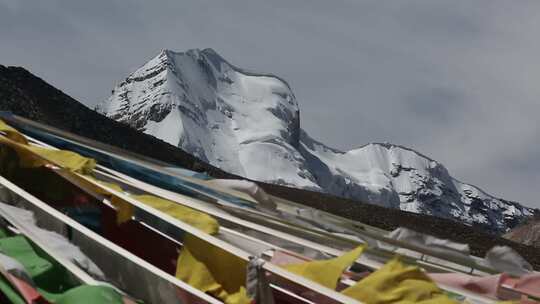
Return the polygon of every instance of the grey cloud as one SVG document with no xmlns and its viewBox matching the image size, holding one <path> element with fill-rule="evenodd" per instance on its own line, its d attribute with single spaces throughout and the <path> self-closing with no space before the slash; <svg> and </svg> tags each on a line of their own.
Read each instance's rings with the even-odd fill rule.
<svg viewBox="0 0 540 304">
<path fill-rule="evenodd" d="M 411 118 L 425 121 L 430 124 L 452 123 L 452 121 L 455 121 L 455 116 L 460 114 L 460 110 L 463 110 L 464 104 L 466 101 L 465 96 L 458 90 L 440 87 L 425 88 L 421 90 L 403 98 L 403 100 L 411 113 Z"/>
</svg>

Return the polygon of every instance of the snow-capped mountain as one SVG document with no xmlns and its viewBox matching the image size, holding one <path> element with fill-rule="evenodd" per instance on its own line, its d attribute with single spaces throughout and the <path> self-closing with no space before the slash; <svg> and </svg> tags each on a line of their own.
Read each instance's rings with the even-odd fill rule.
<svg viewBox="0 0 540 304">
<path fill-rule="evenodd" d="M 182 52 L 163 51 L 129 76 L 114 88 L 111 96 L 96 107 L 98 112 L 172 144 L 223 170 L 255 180 L 303 188 L 408 211 L 456 219 L 469 224 L 479 224 L 495 232 L 502 232 L 515 225 L 524 217 L 532 215 L 532 210 L 516 203 L 496 198 L 471 185 L 463 183 L 451 177 L 443 165 L 413 150 L 398 145 L 374 143 L 346 152 L 339 151 L 314 140 L 301 128 L 298 103 L 289 85 L 282 79 L 273 75 L 249 72 L 232 65 L 211 49 Z"/>
</svg>

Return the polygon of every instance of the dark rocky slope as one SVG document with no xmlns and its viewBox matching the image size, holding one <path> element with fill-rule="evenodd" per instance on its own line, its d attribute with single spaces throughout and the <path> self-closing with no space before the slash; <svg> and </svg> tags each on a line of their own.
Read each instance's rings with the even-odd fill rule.
<svg viewBox="0 0 540 304">
<path fill-rule="evenodd" d="M 540 210 L 537 209 L 534 216 L 504 235 L 504 237 L 510 240 L 523 244 L 537 247 L 540 251 Z"/>
</svg>

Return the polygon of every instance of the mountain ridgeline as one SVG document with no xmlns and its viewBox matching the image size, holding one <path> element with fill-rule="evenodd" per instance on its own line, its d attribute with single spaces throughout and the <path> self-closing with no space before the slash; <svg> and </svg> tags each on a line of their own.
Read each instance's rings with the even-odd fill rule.
<svg viewBox="0 0 540 304">
<path fill-rule="evenodd" d="M 258 181 L 326 193 L 381 206 L 456 220 L 471 225 L 475 225 L 494 233 L 504 232 L 518 224 L 522 219 L 532 215 L 532 210 L 517 203 L 494 197 L 472 185 L 461 182 L 452 177 L 443 165 L 411 149 L 387 143 L 371 143 L 350 151 L 339 151 L 313 139 L 300 126 L 300 111 L 295 95 L 287 82 L 277 76 L 246 71 L 229 63 L 212 49 L 196 50 L 184 52 L 163 51 L 115 86 L 110 97 L 96 106 L 97 111 L 117 121 L 178 147 L 203 161 L 230 173 Z"/>
<path fill-rule="evenodd" d="M 117 122 L 95 112 L 33 74 L 21 67 L 8 67 L 0 65 L 0 111 L 6 111 L 98 141 L 121 149 L 123 153 L 134 153 L 139 157 L 146 157 L 196 171 L 203 171 L 216 178 L 238 178 L 211 165 L 178 148 L 150 135 L 144 134 L 125 124 Z M 473 254 L 482 256 L 494 245 L 506 245 L 515 249 L 536 267 L 540 267 L 540 257 L 538 249 L 513 242 L 488 233 L 479 224 L 472 227 L 453 220 L 381 207 L 358 200 L 353 200 L 324 193 L 266 183 L 258 182 L 268 193 L 278 196 L 380 228 L 390 230 L 400 227 L 406 227 L 414 230 L 463 243 L 469 243 Z"/>
</svg>

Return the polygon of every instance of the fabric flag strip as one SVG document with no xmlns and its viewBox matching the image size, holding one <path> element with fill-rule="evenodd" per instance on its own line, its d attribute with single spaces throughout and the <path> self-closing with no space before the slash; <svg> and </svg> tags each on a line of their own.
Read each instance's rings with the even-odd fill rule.
<svg viewBox="0 0 540 304">
<path fill-rule="evenodd" d="M 207 196 L 223 200 L 236 205 L 246 207 L 253 207 L 253 203 L 227 193 L 218 191 L 204 185 L 204 183 L 195 183 L 181 176 L 157 170 L 128 159 L 106 152 L 100 150 L 83 144 L 79 144 L 42 131 L 34 127 L 17 123 L 17 127 L 21 128 L 27 133 L 37 138 L 47 141 L 53 142 L 56 146 L 78 152 L 83 155 L 97 160 L 102 164 L 128 175 L 132 176 L 159 187 L 176 192 L 180 192 L 192 196 Z"/>
<path fill-rule="evenodd" d="M 26 210 L 8 205 L 0 202 L 0 208 L 2 212 L 20 220 L 21 223 L 24 224 L 26 230 L 31 232 L 34 236 L 38 238 L 58 255 L 75 264 L 90 274 L 95 278 L 99 279 L 103 279 L 104 275 L 102 271 L 86 256 L 81 252 L 79 248 L 70 243 L 67 239 L 57 233 L 40 228 L 36 225 L 36 221 L 31 211 Z"/>
<path fill-rule="evenodd" d="M 132 197 L 141 202 L 155 209 L 167 214 L 208 234 L 216 234 L 219 229 L 219 225 L 216 219 L 206 214 L 178 204 L 171 201 L 150 195 L 133 195 Z"/>
<path fill-rule="evenodd" d="M 512 277 L 505 273 L 483 277 L 479 277 L 458 273 L 433 273 L 428 276 L 438 283 L 467 290 L 479 294 L 487 296 L 493 299 L 518 299 L 523 295 L 540 298 L 540 273 L 531 273 L 518 278 Z"/>
<path fill-rule="evenodd" d="M 9 298 L 17 298 L 16 293 L 18 292 L 20 297 L 27 303 L 32 303 L 47 302 L 35 288 L 34 283 L 30 275 L 26 270 L 23 265 L 11 257 L 0 253 L 0 272 L 3 277 L 0 283 L 0 290 Z"/>
<path fill-rule="evenodd" d="M 21 166 L 24 167 L 31 168 L 40 167 L 49 163 L 65 168 L 69 170 L 84 173 L 88 173 L 92 171 L 95 166 L 95 161 L 92 159 L 83 157 L 76 153 L 70 151 L 60 150 L 56 150 L 40 147 L 30 145 L 24 136 L 17 131 L 0 120 L 0 131 L 6 133 L 5 137 L 0 136 L 0 143 L 12 148 L 18 155 Z"/>
<path fill-rule="evenodd" d="M 16 153 L 21 168 L 36 168 L 51 164 L 66 170 L 49 170 L 63 173 L 64 177 L 85 179 L 90 177 L 94 183 L 104 185 L 112 190 L 108 191 L 96 185 L 92 190 L 106 197 L 116 207 L 111 209 L 110 223 L 115 227 L 114 214 L 118 224 L 144 222 L 142 218 L 134 217 L 134 210 L 148 210 L 135 201 L 168 215 L 208 235 L 217 235 L 219 231 L 218 221 L 210 215 L 157 196 L 129 194 L 118 185 L 97 179 L 91 175 L 96 165 L 95 160 L 70 151 L 58 150 L 31 145 L 24 135 L 0 120 L 0 144 L 8 147 Z M 363 277 L 351 286 L 343 288 L 344 271 L 352 265 L 363 252 L 364 247 L 359 247 L 333 259 L 301 262 L 283 266 L 288 271 L 303 277 L 332 290 L 340 289 L 342 294 L 367 304 L 400 303 L 444 303 L 457 303 L 442 290 L 419 267 L 407 265 L 399 259 L 390 260 L 376 271 Z M 224 244 L 215 245 L 209 237 L 199 235 L 186 226 L 180 226 L 192 232 L 179 235 L 183 244 L 176 263 L 176 277 L 204 292 L 210 294 L 226 303 L 237 304 L 253 303 L 255 298 L 261 304 L 269 298 L 268 293 L 263 300 L 258 297 L 271 289 L 259 289 L 245 283 L 257 277 L 262 283 L 265 274 L 264 261 L 259 259 L 256 263 L 250 263 L 233 249 L 225 250 Z M 37 253 L 37 258 L 30 253 L 24 255 L 36 261 L 31 267 L 23 261 L 17 266 L 14 258 L 5 252 L 5 267 L 1 269 L 5 279 L 0 284 L 1 291 L 10 292 L 4 287 L 11 286 L 20 297 L 22 290 L 30 290 L 27 296 L 36 298 L 43 293 L 47 299 L 57 300 L 71 292 L 79 297 L 83 294 L 110 297 L 113 304 L 116 294 L 109 294 L 104 290 L 93 292 L 93 286 L 76 286 L 57 292 L 44 289 L 40 280 L 41 275 L 33 273 L 41 269 L 45 274 L 49 266 L 38 258 L 49 261 Z M 161 173 L 142 163 L 126 158 L 103 154 L 115 163 L 120 162 L 124 174 L 156 178 L 149 181 L 174 192 L 179 188 L 178 181 L 185 188 L 211 197 L 234 201 L 240 206 L 249 207 L 253 204 L 243 205 L 241 196 L 235 196 L 234 192 L 221 194 L 203 186 L 191 183 L 189 179 L 177 179 L 171 175 Z M 530 294 L 534 293 L 537 280 L 529 264 L 522 260 L 517 260 L 512 251 L 496 248 L 487 255 L 485 261 L 491 267 L 504 270 L 521 278 L 512 278 L 504 274 L 500 275 L 495 285 L 525 290 Z M 459 262 L 469 258 L 468 245 L 458 244 L 409 231 L 399 231 L 386 237 L 419 247 L 441 251 L 440 258 Z M 256 199 L 264 209 L 263 213 L 275 210 L 276 204 L 271 197 L 260 191 L 252 184 L 242 181 L 213 180 L 206 184 L 243 192 Z M 474 287 L 476 294 L 491 296 L 498 299 L 502 298 L 499 293 L 488 288 L 482 291 L 482 283 L 476 284 L 478 276 L 465 284 Z M 401 249 L 401 243 L 394 242 L 397 251 Z M 477 262 L 470 257 L 471 262 L 463 265 L 472 265 Z M 18 247 L 26 248 L 21 240 Z M 300 236 L 298 232 L 290 232 L 296 237 Z M 284 218 L 285 222 L 295 222 L 288 218 Z M 35 287 L 36 294 L 32 294 L 31 289 Z M 343 246 L 340 250 L 351 247 Z M 487 280 L 491 277 L 480 277 Z M 77 295 L 79 287 L 81 292 Z M 2 239 L 0 245 L 2 251 Z"/>
<path fill-rule="evenodd" d="M 395 258 L 373 273 L 350 287 L 342 291 L 342 293 L 367 304 L 380 304 L 391 303 L 410 304 L 414 303 L 429 304 L 456 304 L 457 302 L 446 296 L 440 288 L 425 274 L 417 267 L 413 266 L 407 266 L 400 262 L 399 259 Z"/>
<path fill-rule="evenodd" d="M 28 142 L 20 133 L 0 120 L 0 131 L 5 132 L 9 139 L 16 140 L 18 142 L 5 141 L 2 143 L 8 143 L 10 147 L 14 147 L 19 154 L 22 166 L 37 167 L 45 165 L 47 161 L 65 168 L 82 173 L 91 173 L 95 165 L 95 160 L 83 157 L 76 153 L 69 151 L 48 149 L 47 148 L 27 146 Z M 184 221 L 208 233 L 216 233 L 218 225 L 214 219 L 207 215 L 194 210 L 154 196 L 146 195 L 132 196 L 138 200 L 159 210 L 164 211 L 174 217 Z M 131 218 L 133 211 L 129 209 L 128 204 L 124 204 L 119 200 L 113 199 L 112 203 L 120 208 L 120 217 L 119 222 L 123 222 Z M 123 191 L 120 187 L 114 184 L 98 181 L 118 191 Z M 101 190 L 101 188 L 94 189 L 102 194 L 110 194 Z M 39 161 L 39 157 L 44 158 Z"/>
<path fill-rule="evenodd" d="M 287 265 L 283 267 L 291 272 L 298 274 L 328 288 L 335 290 L 338 282 L 343 272 L 355 262 L 361 254 L 364 249 L 365 248 L 361 246 L 338 257 L 332 259 L 316 261 L 312 261 L 303 263 Z"/>
<path fill-rule="evenodd" d="M 220 299 L 229 304 L 247 304 L 252 302 L 247 295 L 245 287 L 246 277 L 247 262 L 192 235 L 187 235 L 184 240 L 184 246 L 178 259 L 176 276 L 191 285 Z"/>
<path fill-rule="evenodd" d="M 128 302 L 134 303 L 133 301 L 126 299 L 112 288 L 107 286 L 74 285 L 70 280 L 65 270 L 50 257 L 35 250 L 25 237 L 19 236 L 4 237 L 0 239 L 0 251 L 5 258 L 1 258 L 2 268 L 12 270 L 7 272 L 16 280 L 1 281 L 0 288 L 12 303 L 39 303 L 76 304 L 116 303 L 121 304 Z M 12 292 L 8 290 L 14 285 L 16 291 Z M 16 264 L 17 272 L 12 268 Z"/>
</svg>

